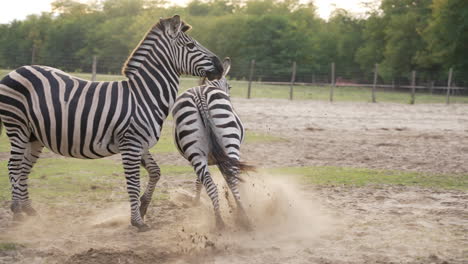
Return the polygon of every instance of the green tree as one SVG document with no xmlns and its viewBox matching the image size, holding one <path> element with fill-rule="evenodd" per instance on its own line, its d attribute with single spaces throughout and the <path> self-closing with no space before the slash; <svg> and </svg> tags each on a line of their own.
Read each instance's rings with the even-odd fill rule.
<svg viewBox="0 0 468 264">
<path fill-rule="evenodd" d="M 257 63 L 257 76 L 284 81 L 289 79 L 292 61 L 296 61 L 298 65 L 297 79 L 310 80 L 312 72 L 328 79 L 330 63 L 336 62 L 337 77 L 359 79 L 372 71 L 374 63 L 380 63 L 379 71 L 384 80 L 407 78 L 409 72 L 414 69 L 419 70 L 418 76 L 433 78 L 446 73 L 447 67 L 453 67 L 460 72 L 467 72 L 468 33 L 468 3 L 464 0 L 382 0 L 380 6 L 372 9 L 366 18 L 358 18 L 343 10 L 336 10 L 328 21 L 318 18 L 313 3 L 303 4 L 296 0 L 193 0 L 186 6 L 169 5 L 167 0 L 105 0 L 86 3 L 76 0 L 57 0 L 52 3 L 53 12 L 30 16 L 23 20 L 0 26 L 0 67 L 13 67 L 31 63 L 34 46 L 36 62 L 62 68 L 68 71 L 90 71 L 93 54 L 98 56 L 98 71 L 118 73 L 122 64 L 145 33 L 159 18 L 179 14 L 194 28 L 189 34 L 221 57 L 230 56 L 234 62 L 231 75 L 240 78 L 247 78 L 250 60 L 255 59 Z"/>
<path fill-rule="evenodd" d="M 338 8 L 332 15 L 328 23 L 323 26 L 325 30 L 322 34 L 322 52 L 324 49 L 324 55 L 326 54 L 327 58 L 323 58 L 323 63 L 328 65 L 332 62 L 335 62 L 336 66 L 337 77 L 349 78 L 359 70 L 358 64 L 355 61 L 354 56 L 358 49 L 362 44 L 362 32 L 363 24 L 361 20 L 354 17 L 344 10 Z"/>
<path fill-rule="evenodd" d="M 364 21 L 363 36 L 363 41 L 361 46 L 357 50 L 355 56 L 355 60 L 360 66 L 363 71 L 370 71 L 375 63 L 381 63 L 384 57 L 383 53 L 385 45 L 385 30 L 386 23 L 385 19 L 376 12 L 374 12 Z"/>
<path fill-rule="evenodd" d="M 464 0 L 434 0 L 432 7 L 432 18 L 428 26 L 423 32 L 423 36 L 428 46 L 426 50 L 420 54 L 419 61 L 421 65 L 432 67 L 437 64 L 446 68 L 453 67 L 463 72 L 468 72 L 468 42 L 468 2 Z"/>
<path fill-rule="evenodd" d="M 381 7 L 384 13 L 384 18 L 389 20 L 384 30 L 386 43 L 385 44 L 383 65 L 384 76 L 390 77 L 391 76 L 399 78 L 410 72 L 417 67 L 416 60 L 417 52 L 425 48 L 425 43 L 422 38 L 420 32 L 427 26 L 431 11 L 430 6 L 431 0 L 383 0 Z"/>
</svg>

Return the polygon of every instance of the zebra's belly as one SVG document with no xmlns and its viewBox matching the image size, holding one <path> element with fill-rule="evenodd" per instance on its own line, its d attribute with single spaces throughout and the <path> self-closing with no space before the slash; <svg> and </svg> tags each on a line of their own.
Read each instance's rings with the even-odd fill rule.
<svg viewBox="0 0 468 264">
<path fill-rule="evenodd" d="M 39 139 L 45 147 L 56 154 L 63 156 L 84 159 L 95 159 L 107 157 L 119 153 L 118 145 L 111 141 L 99 142 L 94 142 L 91 144 L 87 142 L 70 142 L 70 144 L 65 140 L 55 140 L 52 144 L 43 140 Z"/>
</svg>

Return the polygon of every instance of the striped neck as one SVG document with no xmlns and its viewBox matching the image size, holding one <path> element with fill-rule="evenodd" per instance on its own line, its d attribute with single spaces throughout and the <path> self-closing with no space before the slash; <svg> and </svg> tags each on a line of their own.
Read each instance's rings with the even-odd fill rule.
<svg viewBox="0 0 468 264">
<path fill-rule="evenodd" d="M 133 51 L 126 61 L 122 70 L 123 75 L 130 78 L 130 76 L 135 74 L 140 71 L 143 64 L 150 64 L 167 63 L 164 65 L 173 71 L 177 72 L 175 69 L 174 60 L 173 49 L 169 39 L 160 28 L 157 23 L 144 37 Z"/>
<path fill-rule="evenodd" d="M 129 78 L 130 87 L 137 98 L 139 104 L 147 105 L 147 107 L 163 120 L 166 118 L 173 103 L 177 95 L 180 75 L 174 64 L 172 47 L 168 39 L 156 25 L 147 34 L 134 51 L 127 61 L 122 72 Z"/>
</svg>

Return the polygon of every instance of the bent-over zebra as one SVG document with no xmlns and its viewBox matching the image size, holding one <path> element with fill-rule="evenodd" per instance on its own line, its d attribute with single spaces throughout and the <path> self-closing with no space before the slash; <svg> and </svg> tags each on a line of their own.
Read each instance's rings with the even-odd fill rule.
<svg viewBox="0 0 468 264">
<path fill-rule="evenodd" d="M 152 157 L 148 149 L 156 144 L 160 136 L 162 126 L 177 95 L 180 74 L 190 74 L 196 76 L 206 76 L 211 79 L 220 78 L 222 71 L 221 62 L 215 55 L 185 33 L 190 27 L 176 15 L 171 18 L 161 19 L 150 30 L 132 53 L 123 68 L 123 74 L 129 79 L 115 82 L 92 82 L 74 77 L 54 68 L 43 66 L 23 66 L 13 71 L 0 81 L 0 117 L 11 143 L 11 155 L 8 166 L 12 192 L 12 201 L 11 208 L 15 221 L 23 218 L 23 212 L 29 215 L 36 215 L 29 198 L 27 181 L 31 168 L 38 158 L 44 146 L 56 153 L 64 156 L 88 159 L 95 159 L 121 153 L 131 207 L 131 224 L 141 231 L 149 230 L 143 219 L 160 175 L 160 169 Z M 150 179 L 145 191 L 140 200 L 140 164 L 148 171 Z"/>
<path fill-rule="evenodd" d="M 252 169 L 252 167 L 240 162 L 240 145 L 244 137 L 244 128 L 238 116 L 234 111 L 229 96 L 229 85 L 226 80 L 226 76 L 230 68 L 230 59 L 226 58 L 223 64 L 224 71 L 221 79 L 213 81 L 205 80 L 203 85 L 188 89 L 177 98 L 172 111 L 175 122 L 174 137 L 178 150 L 192 165 L 197 175 L 195 201 L 198 202 L 200 198 L 201 184 L 205 186 L 208 195 L 213 202 L 217 228 L 225 226 L 220 214 L 217 188 L 210 175 L 207 165 L 217 165 L 225 179 L 235 199 L 237 206 L 238 219 L 243 226 L 250 227 L 249 222 L 241 202 L 237 186 L 240 179 L 238 175 L 245 170 Z"/>
</svg>

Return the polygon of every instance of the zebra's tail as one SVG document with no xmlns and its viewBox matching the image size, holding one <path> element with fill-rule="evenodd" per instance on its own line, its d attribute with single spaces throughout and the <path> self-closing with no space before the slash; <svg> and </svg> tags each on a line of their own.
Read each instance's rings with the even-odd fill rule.
<svg viewBox="0 0 468 264">
<path fill-rule="evenodd" d="M 215 125 L 210 117 L 207 107 L 201 107 L 204 109 L 200 109 L 203 114 L 201 115 L 207 128 L 208 132 L 208 137 L 210 146 L 210 150 L 212 157 L 215 161 L 219 169 L 225 178 L 228 179 L 233 177 L 238 179 L 239 181 L 243 182 L 243 179 L 238 176 L 241 173 L 249 171 L 255 171 L 255 167 L 247 164 L 236 159 L 228 156 L 221 144 L 215 130 Z"/>
<path fill-rule="evenodd" d="M 238 176 L 240 174 L 249 171 L 255 171 L 255 167 L 247 164 L 247 163 L 238 160 L 227 155 L 224 149 L 221 145 L 212 125 L 215 125 L 209 120 L 208 130 L 210 145 L 210 151 L 212 155 L 216 162 L 217 166 L 221 172 L 223 176 L 227 179 L 232 178 L 236 178 L 243 183 L 244 180 Z"/>
</svg>

